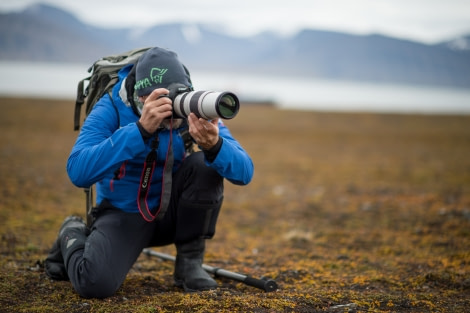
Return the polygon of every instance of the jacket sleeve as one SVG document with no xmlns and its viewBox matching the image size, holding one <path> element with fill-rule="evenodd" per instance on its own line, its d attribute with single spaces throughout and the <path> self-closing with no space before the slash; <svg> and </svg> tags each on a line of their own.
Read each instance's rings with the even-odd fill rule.
<svg viewBox="0 0 470 313">
<path fill-rule="evenodd" d="M 249 155 L 242 147 L 232 136 L 228 128 L 221 124 L 219 129 L 219 134 L 222 139 L 222 145 L 215 159 L 211 163 L 206 160 L 206 164 L 216 170 L 220 175 L 236 185 L 246 185 L 251 181 L 254 173 L 254 165 Z"/>
<path fill-rule="evenodd" d="M 104 95 L 102 99 L 96 103 L 93 109 L 86 119 L 79 135 L 68 159 L 67 164 L 67 172 L 72 182 L 79 187 L 88 187 L 92 185 L 105 177 L 106 173 L 112 171 L 124 161 L 132 158 L 137 154 L 145 149 L 143 140 L 136 124 L 132 123 L 126 126 L 119 128 L 119 120 L 115 109 L 108 95 Z"/>
</svg>

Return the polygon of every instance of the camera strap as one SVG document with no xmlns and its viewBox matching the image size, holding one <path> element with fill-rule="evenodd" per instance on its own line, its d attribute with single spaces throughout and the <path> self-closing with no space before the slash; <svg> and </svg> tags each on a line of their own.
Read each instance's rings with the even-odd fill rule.
<svg viewBox="0 0 470 313">
<path fill-rule="evenodd" d="M 157 132 L 152 143 L 152 149 L 149 153 L 146 158 L 141 176 L 137 202 L 139 210 L 142 216 L 147 222 L 151 222 L 157 218 L 162 219 L 166 213 L 171 197 L 172 175 L 172 170 L 174 161 L 172 139 L 172 124 L 173 120 L 171 118 L 170 125 L 171 125 L 169 130 L 170 136 L 162 178 L 162 188 L 159 207 L 154 215 L 148 207 L 147 199 L 148 193 L 157 161 L 157 152 L 159 144 L 159 132 Z"/>
</svg>

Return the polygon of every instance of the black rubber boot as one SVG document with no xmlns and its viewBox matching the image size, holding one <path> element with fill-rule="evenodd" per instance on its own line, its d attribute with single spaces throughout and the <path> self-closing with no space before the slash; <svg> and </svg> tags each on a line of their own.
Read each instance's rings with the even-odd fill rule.
<svg viewBox="0 0 470 313">
<path fill-rule="evenodd" d="M 60 247 L 58 238 L 54 243 L 44 263 L 45 269 L 46 274 L 52 279 L 57 280 L 69 280 L 68 275 L 64 263 Z"/>
<path fill-rule="evenodd" d="M 51 278 L 55 280 L 68 280 L 68 276 L 66 268 L 64 262 L 64 258 L 61 250 L 61 239 L 64 235 L 65 232 L 71 229 L 75 229 L 85 236 L 89 232 L 82 218 L 75 216 L 70 216 L 65 219 L 60 228 L 58 237 L 54 243 L 48 255 L 45 260 L 45 271 L 47 275 Z"/>
<path fill-rule="evenodd" d="M 175 286 L 182 288 L 187 292 L 191 292 L 209 290 L 217 288 L 217 282 L 202 268 L 205 245 L 205 239 L 198 239 L 193 241 L 182 244 L 176 244 L 177 252 L 174 275 Z"/>
</svg>

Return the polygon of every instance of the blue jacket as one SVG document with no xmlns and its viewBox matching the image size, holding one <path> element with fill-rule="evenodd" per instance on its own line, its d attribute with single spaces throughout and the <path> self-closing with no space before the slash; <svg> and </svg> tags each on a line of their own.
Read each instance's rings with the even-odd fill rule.
<svg viewBox="0 0 470 313">
<path fill-rule="evenodd" d="M 88 187 L 96 183 L 97 200 L 98 205 L 104 199 L 109 200 L 111 204 L 127 212 L 139 212 L 137 202 L 139 185 L 145 159 L 147 155 L 151 150 L 151 140 L 144 141 L 136 123 L 139 118 L 130 106 L 126 105 L 119 95 L 120 88 L 131 67 L 122 68 L 119 74 L 119 80 L 112 90 L 113 103 L 108 95 L 104 95 L 96 104 L 86 119 L 67 162 L 67 172 L 72 182 L 79 187 Z M 235 184 L 242 185 L 248 184 L 252 178 L 254 170 L 252 160 L 242 147 L 232 136 L 228 129 L 223 123 L 219 123 L 219 134 L 223 141 L 216 158 L 210 164 L 206 159 L 206 165 L 214 169 L 223 177 Z M 147 199 L 149 207 L 154 208 L 158 207 L 160 200 L 163 166 L 165 162 L 169 141 L 170 131 L 165 129 L 159 133 L 159 144 L 157 166 L 152 177 L 151 187 Z M 185 155 L 184 143 L 178 129 L 174 129 L 172 134 L 173 142 L 174 164 L 173 171 L 176 171 L 184 159 Z"/>
</svg>

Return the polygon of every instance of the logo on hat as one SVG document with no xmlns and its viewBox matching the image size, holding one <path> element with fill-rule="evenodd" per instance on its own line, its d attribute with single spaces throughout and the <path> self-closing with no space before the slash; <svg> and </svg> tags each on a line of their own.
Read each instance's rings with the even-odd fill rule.
<svg viewBox="0 0 470 313">
<path fill-rule="evenodd" d="M 168 69 L 152 68 L 150 73 L 150 77 L 152 81 L 156 84 L 161 84 L 163 79 L 163 75 L 168 71 Z"/>
</svg>

